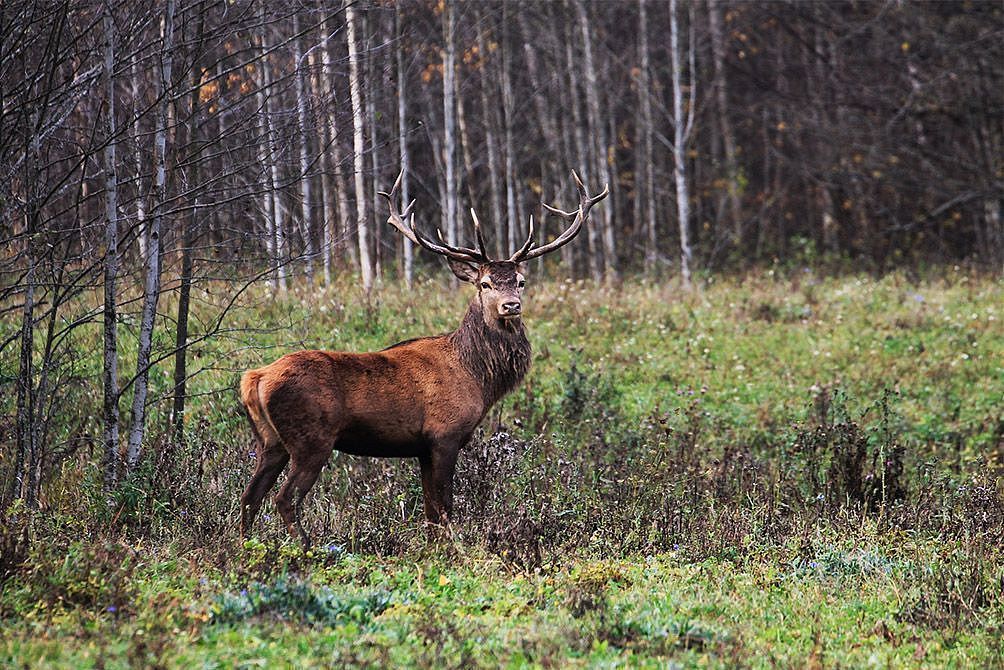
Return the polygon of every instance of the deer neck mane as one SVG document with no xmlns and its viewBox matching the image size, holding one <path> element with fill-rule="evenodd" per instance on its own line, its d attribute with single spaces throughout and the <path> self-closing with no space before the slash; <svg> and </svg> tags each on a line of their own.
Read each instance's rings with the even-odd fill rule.
<svg viewBox="0 0 1004 670">
<path fill-rule="evenodd" d="M 464 367 L 481 385 L 486 410 L 518 385 L 529 369 L 531 360 L 531 347 L 521 319 L 515 322 L 500 323 L 498 327 L 490 325 L 486 322 L 480 301 L 475 299 L 471 304 L 458 329 L 448 336 L 451 343 L 455 346 Z"/>
</svg>

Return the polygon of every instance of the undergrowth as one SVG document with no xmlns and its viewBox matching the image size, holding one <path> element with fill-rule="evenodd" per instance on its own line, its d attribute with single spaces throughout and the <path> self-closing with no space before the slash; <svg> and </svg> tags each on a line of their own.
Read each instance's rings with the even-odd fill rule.
<svg viewBox="0 0 1004 670">
<path fill-rule="evenodd" d="M 397 339 L 452 328 L 464 301 L 430 285 L 415 289 L 429 300 L 389 290 L 371 304 L 333 292 L 257 299 L 232 315 L 234 332 L 250 322 L 288 324 L 287 331 L 248 331 L 240 351 L 228 365 L 193 379 L 194 398 L 183 442 L 168 437 L 163 409 L 155 404 L 142 464 L 111 497 L 103 493 L 95 448 L 66 450 L 49 471 L 39 511 L 13 505 L 0 514 L 0 616 L 16 630 L 0 658 L 16 662 L 40 651 L 25 641 L 40 629 L 57 638 L 81 627 L 122 643 L 117 657 L 149 665 L 185 663 L 170 637 L 186 630 L 221 659 L 244 662 L 222 650 L 233 638 L 285 629 L 332 645 L 316 664 L 453 666 L 586 663 L 610 658 L 696 662 L 703 657 L 723 665 L 816 665 L 834 644 L 853 656 L 852 642 L 827 640 L 827 633 L 854 626 L 896 664 L 964 658 L 992 666 L 1004 623 L 1004 402 L 1000 283 L 963 277 L 953 282 L 912 285 L 900 279 L 800 280 L 796 284 L 753 278 L 683 296 L 637 285 L 614 290 L 571 283 L 545 283 L 526 302 L 535 355 L 532 374 L 491 419 L 460 455 L 454 523 L 446 530 L 425 526 L 416 463 L 334 455 L 302 514 L 318 548 L 306 554 L 290 540 L 268 504 L 249 542 L 236 538 L 237 500 L 254 463 L 234 388 L 238 372 L 304 342 L 350 350 L 375 349 Z M 95 445 L 97 407 L 80 400 L 59 417 L 52 434 Z M 780 634 L 769 621 L 777 608 L 804 618 Z M 836 593 L 839 600 L 825 616 L 800 602 Z M 204 343 L 201 355 L 215 360 L 235 345 Z"/>
</svg>

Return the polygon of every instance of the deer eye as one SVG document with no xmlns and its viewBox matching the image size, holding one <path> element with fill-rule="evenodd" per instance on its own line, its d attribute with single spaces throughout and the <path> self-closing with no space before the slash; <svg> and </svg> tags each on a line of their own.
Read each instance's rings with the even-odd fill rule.
<svg viewBox="0 0 1004 670">
<path fill-rule="evenodd" d="M 525 280 L 519 280 L 518 285 L 519 288 L 521 288 L 525 287 Z"/>
<path fill-rule="evenodd" d="M 482 289 L 487 290 L 491 288 L 490 284 L 488 282 L 482 281 L 480 285 Z"/>
</svg>

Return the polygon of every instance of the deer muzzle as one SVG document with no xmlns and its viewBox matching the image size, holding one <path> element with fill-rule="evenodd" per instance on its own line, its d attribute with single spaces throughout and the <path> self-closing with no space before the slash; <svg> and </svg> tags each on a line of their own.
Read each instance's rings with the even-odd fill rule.
<svg viewBox="0 0 1004 670">
<path fill-rule="evenodd" d="M 513 301 L 511 300 L 499 303 L 499 315 L 503 318 L 513 318 L 521 315 L 521 301 Z"/>
</svg>

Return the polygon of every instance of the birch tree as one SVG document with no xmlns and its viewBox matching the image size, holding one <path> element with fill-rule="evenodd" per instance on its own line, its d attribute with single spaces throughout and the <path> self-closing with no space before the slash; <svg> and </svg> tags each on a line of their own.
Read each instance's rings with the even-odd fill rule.
<svg viewBox="0 0 1004 670">
<path fill-rule="evenodd" d="M 160 241 L 161 226 L 167 204 L 167 187 L 166 142 L 169 108 L 171 102 L 175 0 L 167 0 L 162 21 L 162 42 L 160 55 L 159 92 L 160 101 L 154 141 L 155 158 L 154 209 L 150 223 L 148 254 L 145 273 L 144 294 L 140 325 L 136 373 L 133 385 L 133 398 L 126 457 L 127 472 L 133 470 L 138 463 L 145 429 L 146 412 L 154 321 L 160 292 L 160 262 L 161 258 Z"/>
<path fill-rule="evenodd" d="M 106 213 L 105 232 L 103 319 L 103 424 L 104 479 L 107 490 L 115 485 L 119 461 L 119 419 L 118 404 L 119 396 L 117 366 L 118 351 L 117 340 L 117 299 L 116 282 L 118 270 L 118 193 L 116 152 L 118 141 L 118 130 L 115 115 L 115 80 L 114 76 L 116 37 L 112 4 L 107 4 L 104 9 L 103 23 L 105 36 L 104 63 L 106 134 L 107 138 L 104 155 Z"/>
<path fill-rule="evenodd" d="M 308 104 L 304 68 L 301 30 L 299 12 L 294 12 L 292 17 L 293 41 L 293 55 L 295 66 L 295 83 L 299 144 L 300 190 L 300 207 L 306 272 L 309 283 L 313 282 L 315 255 L 313 232 L 312 196 L 310 170 L 311 163 L 308 130 Z"/>
<path fill-rule="evenodd" d="M 690 195 L 686 159 L 686 147 L 692 133 L 695 115 L 696 83 L 694 63 L 695 46 L 693 37 L 687 42 L 689 59 L 684 62 L 680 44 L 677 0 L 670 0 L 670 43 L 672 94 L 672 115 L 670 120 L 673 127 L 673 138 L 671 145 L 673 160 L 678 222 L 680 241 L 681 275 L 684 285 L 690 288 L 692 275 L 693 254 L 690 237 Z M 684 67 L 690 84 L 689 95 L 685 97 L 683 91 Z M 692 30 L 693 24 L 692 19 L 690 25 Z"/>
<path fill-rule="evenodd" d="M 499 257 L 506 255 L 506 250 L 504 246 L 505 238 L 501 233 L 505 211 L 502 204 L 504 181 L 499 153 L 499 142 L 497 129 L 499 125 L 497 107 L 493 102 L 498 90 L 491 85 L 496 79 L 489 51 L 486 36 L 489 30 L 484 26 L 490 15 L 484 15 L 480 5 L 475 5 L 476 22 L 479 27 L 476 40 L 481 60 L 479 89 L 483 118 L 485 143 L 488 162 L 491 223 L 495 230 L 496 247 Z"/>
<path fill-rule="evenodd" d="M 508 5 L 503 3 L 502 34 L 502 60 L 501 69 L 504 149 L 504 170 L 506 201 L 506 245 L 503 257 L 513 253 L 517 246 L 518 215 L 516 200 L 516 164 L 514 131 L 515 117 L 515 100 L 512 84 L 512 56 L 508 36 Z"/>
<path fill-rule="evenodd" d="M 458 222 L 457 218 L 458 206 L 457 182 L 455 171 L 456 156 L 455 83 L 456 72 L 455 31 L 456 26 L 454 0 L 446 0 L 443 12 L 443 33 L 445 45 L 443 51 L 443 158 L 446 200 L 444 227 L 447 233 L 447 241 L 452 247 L 458 244 Z"/>
<path fill-rule="evenodd" d="M 644 269 L 647 274 L 652 275 L 656 270 L 656 262 L 658 258 L 658 228 L 655 204 L 654 155 L 654 134 L 652 104 L 652 82 L 650 76 L 650 62 L 648 34 L 647 0 L 638 0 L 639 14 L 638 24 L 639 44 L 639 71 L 638 82 L 640 117 L 638 122 L 641 126 L 641 140 L 640 163 L 636 169 L 636 186 L 642 206 L 637 209 L 643 217 L 646 234 Z"/>
<path fill-rule="evenodd" d="M 568 145 L 574 148 L 574 154 L 579 174 L 586 183 L 590 183 L 596 178 L 594 153 L 594 145 L 592 141 L 587 141 L 582 109 L 579 81 L 580 67 L 572 46 L 578 41 L 576 36 L 577 30 L 576 22 L 570 20 L 566 22 L 566 35 L 564 40 L 565 52 L 564 61 L 568 86 L 568 106 L 570 110 L 571 124 L 564 124 L 569 136 Z M 590 276 L 594 282 L 602 282 L 603 274 L 599 237 L 596 225 L 587 225 L 587 264 Z"/>
<path fill-rule="evenodd" d="M 593 56 L 592 31 L 585 0 L 577 0 L 575 6 L 577 13 L 583 48 L 583 67 L 585 78 L 586 106 L 590 139 L 593 144 L 593 156 L 594 160 L 593 173 L 604 184 L 610 184 L 607 136 L 600 107 L 596 69 Z M 602 210 L 602 232 L 604 277 L 607 282 L 617 282 L 618 275 L 612 216 L 616 206 L 616 199 L 611 197 L 607 207 Z"/>
<path fill-rule="evenodd" d="M 271 132 L 268 116 L 268 102 L 266 89 L 268 82 L 265 61 L 267 50 L 264 23 L 264 1 L 259 6 L 259 15 L 262 26 L 260 34 L 256 38 L 258 52 L 257 75 L 255 96 L 257 109 L 256 120 L 258 133 L 257 152 L 260 170 L 260 176 L 264 183 L 260 191 L 261 202 L 260 206 L 265 232 L 265 244 L 268 263 L 274 270 L 268 274 L 268 282 L 273 289 L 279 288 L 279 278 L 277 232 L 272 203 L 275 185 L 273 180 L 271 148 Z"/>
<path fill-rule="evenodd" d="M 350 2 L 346 7 L 347 40 L 350 70 L 349 80 L 353 119 L 353 157 L 355 189 L 357 235 L 361 276 L 364 290 L 368 293 L 372 288 L 374 278 L 369 246 L 368 224 L 366 209 L 367 196 L 364 179 L 365 164 L 364 159 L 364 113 L 361 89 L 361 76 L 359 60 L 360 56 L 357 44 L 357 34 L 359 19 L 355 4 Z"/>
<path fill-rule="evenodd" d="M 324 115 L 329 141 L 327 154 L 332 167 L 335 196 L 337 207 L 337 220 L 339 224 L 335 233 L 335 247 L 339 250 L 347 250 L 354 266 L 356 262 L 356 248 L 353 244 L 352 236 L 351 215 L 348 199 L 348 189 L 341 150 L 340 126 L 338 122 L 339 101 L 335 93 L 335 88 L 332 82 L 334 75 L 331 55 L 334 48 L 334 42 L 330 37 L 336 32 L 332 28 L 333 22 L 330 18 L 325 20 L 323 28 L 325 35 L 321 50 L 323 92 L 327 103 L 327 111 Z M 338 257 L 345 256 L 339 252 Z"/>
<path fill-rule="evenodd" d="M 405 211 L 409 202 L 409 186 L 410 154 L 408 146 L 407 101 L 407 88 L 406 84 L 407 74 L 405 65 L 403 40 L 404 36 L 402 10 L 399 3 L 395 8 L 396 67 L 397 71 L 397 101 L 400 169 L 402 177 L 401 186 L 401 198 L 400 211 Z M 406 286 L 411 289 L 413 282 L 413 273 L 414 251 L 412 242 L 407 237 L 403 237 L 403 272 Z"/>
<path fill-rule="evenodd" d="M 325 119 L 335 112 L 329 111 L 322 105 L 320 122 L 317 128 L 319 149 L 317 158 L 320 168 L 320 201 L 322 205 L 320 256 L 324 286 L 329 287 L 332 282 L 332 259 L 336 224 L 338 220 L 336 209 L 337 198 L 333 177 L 334 166 L 332 165 L 329 147 L 333 139 L 329 131 L 332 124 Z M 311 87 L 315 95 L 327 100 L 325 84 L 321 82 L 328 77 L 326 68 L 322 65 L 318 67 L 318 54 L 325 54 L 327 38 L 325 35 L 318 48 L 309 49 L 307 56 L 311 77 Z"/>
</svg>

